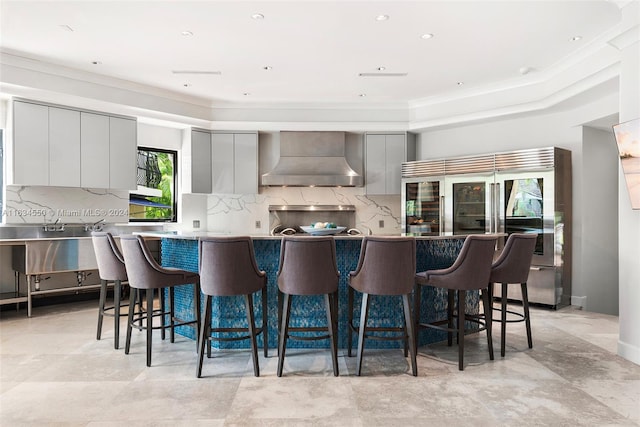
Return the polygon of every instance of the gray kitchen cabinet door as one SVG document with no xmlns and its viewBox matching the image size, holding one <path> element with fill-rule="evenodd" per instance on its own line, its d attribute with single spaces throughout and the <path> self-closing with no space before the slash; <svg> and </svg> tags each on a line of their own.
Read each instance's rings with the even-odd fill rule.
<svg viewBox="0 0 640 427">
<path fill-rule="evenodd" d="M 386 163 L 385 188 L 385 194 L 401 194 L 402 163 L 407 160 L 406 149 L 406 140 L 405 135 L 401 134 L 386 135 L 385 156 Z"/>
<path fill-rule="evenodd" d="M 386 194 L 386 163 L 385 159 L 386 153 L 386 139 L 385 135 L 372 134 L 366 135 L 365 144 L 365 188 L 366 194 Z"/>
<path fill-rule="evenodd" d="M 137 189 L 137 124 L 136 120 L 128 119 L 117 117 L 109 117 L 109 188 L 128 190 L 133 190 Z"/>
<path fill-rule="evenodd" d="M 400 194 L 401 190 L 401 173 L 402 163 L 407 161 L 407 135 L 403 133 L 401 134 L 367 134 L 365 140 L 366 144 L 365 149 L 365 188 L 366 194 L 373 195 L 387 195 Z"/>
<path fill-rule="evenodd" d="M 258 136 L 256 133 L 237 133 L 234 137 L 234 193 L 239 194 L 258 194 Z"/>
<path fill-rule="evenodd" d="M 212 137 L 210 133 L 192 130 L 191 135 L 191 192 L 209 194 L 212 192 L 212 156 L 211 151 Z"/>
<path fill-rule="evenodd" d="M 17 185 L 48 185 L 49 175 L 49 131 L 48 106 L 15 101 L 13 105 L 14 110 L 13 125 L 13 170 L 11 183 Z"/>
<path fill-rule="evenodd" d="M 110 171 L 109 162 L 109 116 L 82 112 L 81 115 L 81 186 L 84 188 L 109 188 L 109 175 Z"/>
<path fill-rule="evenodd" d="M 70 187 L 79 187 L 81 182 L 81 154 L 80 131 L 81 127 L 80 120 L 80 112 L 75 110 L 53 107 L 49 107 L 49 185 L 53 186 Z"/>
<path fill-rule="evenodd" d="M 234 193 L 234 133 L 214 133 L 211 135 L 212 169 L 212 193 Z"/>
</svg>

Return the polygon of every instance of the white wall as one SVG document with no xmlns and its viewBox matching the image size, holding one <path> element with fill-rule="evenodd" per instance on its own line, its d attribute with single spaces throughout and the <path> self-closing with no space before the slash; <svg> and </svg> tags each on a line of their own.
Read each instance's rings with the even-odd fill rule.
<svg viewBox="0 0 640 427">
<path fill-rule="evenodd" d="M 617 354 L 640 365 L 640 210 L 632 210 L 623 175 L 620 171 L 619 176 L 619 272 L 620 305 L 619 318 L 620 330 Z M 640 59 L 640 41 L 636 35 L 635 41 L 622 49 L 622 55 L 620 79 L 620 122 L 640 117 Z M 637 30 L 640 23 L 640 2 L 635 1 L 628 4 L 622 9 L 624 25 Z"/>
<path fill-rule="evenodd" d="M 582 250 L 581 287 L 585 293 L 585 310 L 618 315 L 618 179 L 618 154 L 614 137 L 612 131 L 606 131 L 585 127 L 583 131 L 583 172 L 581 180 L 583 188 L 584 209 L 582 210 L 583 240 Z"/>
<path fill-rule="evenodd" d="M 585 202 L 582 178 L 584 173 L 582 124 L 616 113 L 618 106 L 618 95 L 613 93 L 579 106 L 564 106 L 567 108 L 542 114 L 498 120 L 422 132 L 420 136 L 418 154 L 420 159 L 430 159 L 543 147 L 554 146 L 571 150 L 572 154 L 573 184 L 573 239 L 572 296 L 589 296 L 592 291 L 591 284 L 583 279 L 583 265 L 592 260 L 583 258 L 583 230 L 592 225 L 584 223 Z"/>
</svg>

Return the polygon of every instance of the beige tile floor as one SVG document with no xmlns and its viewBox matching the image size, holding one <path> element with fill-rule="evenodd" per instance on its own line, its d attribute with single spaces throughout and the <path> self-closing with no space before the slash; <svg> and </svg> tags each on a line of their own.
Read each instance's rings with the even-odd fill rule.
<svg viewBox="0 0 640 427">
<path fill-rule="evenodd" d="M 391 426 L 636 426 L 640 425 L 640 367 L 616 355 L 618 318 L 585 312 L 569 307 L 557 311 L 533 309 L 534 349 L 527 349 L 523 323 L 508 325 L 506 358 L 499 355 L 499 330 L 495 331 L 496 360 L 489 361 L 484 333 L 466 337 L 465 371 L 457 370 L 457 348 L 439 344 L 419 348 L 419 377 L 410 376 L 408 363 L 400 350 L 366 351 L 361 378 L 354 375 L 356 361 L 340 351 L 340 377 L 332 377 L 329 351 L 301 350 L 287 352 L 284 377 L 276 377 L 277 357 L 272 349 L 269 358 L 260 360 L 261 376 L 254 378 L 249 351 L 217 351 L 212 359 L 205 359 L 204 378 L 195 379 L 195 343 L 180 336 L 173 345 L 154 336 L 153 367 L 145 367 L 144 334 L 134 331 L 131 355 L 113 348 L 113 326 L 110 318 L 105 322 L 102 341 L 95 340 L 97 302 L 87 301 L 34 308 L 34 317 L 4 307 L 0 316 L 0 426 L 15 426 Z"/>
</svg>

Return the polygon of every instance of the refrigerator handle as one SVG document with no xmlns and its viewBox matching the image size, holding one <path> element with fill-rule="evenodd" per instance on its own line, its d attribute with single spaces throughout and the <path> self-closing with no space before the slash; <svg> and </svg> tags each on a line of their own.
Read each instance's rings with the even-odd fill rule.
<svg viewBox="0 0 640 427">
<path fill-rule="evenodd" d="M 495 219 L 494 217 L 495 225 L 494 232 L 497 233 L 501 230 L 499 230 L 500 210 L 500 183 L 496 183 L 495 185 L 494 194 L 494 201 L 495 203 L 493 208 Z"/>
<path fill-rule="evenodd" d="M 493 233 L 496 226 L 494 223 L 495 219 L 495 212 L 494 214 L 496 204 L 495 203 L 495 185 L 497 184 L 491 183 L 490 186 L 490 202 L 489 225 L 489 233 Z"/>
<path fill-rule="evenodd" d="M 445 198 L 446 197 L 442 196 L 440 197 L 440 201 L 439 208 L 440 206 L 439 215 L 439 234 L 442 234 L 444 231 L 444 206 Z"/>
</svg>

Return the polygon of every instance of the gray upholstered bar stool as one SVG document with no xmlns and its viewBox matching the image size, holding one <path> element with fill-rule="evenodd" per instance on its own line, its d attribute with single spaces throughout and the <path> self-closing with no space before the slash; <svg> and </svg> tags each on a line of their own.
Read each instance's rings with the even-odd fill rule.
<svg viewBox="0 0 640 427">
<path fill-rule="evenodd" d="M 334 375 L 339 376 L 337 356 L 338 289 L 339 273 L 337 269 L 335 242 L 332 236 L 294 237 L 286 236 L 282 238 L 279 269 L 277 276 L 279 292 L 278 309 L 279 329 L 278 352 L 279 358 L 278 362 L 277 375 L 282 376 L 286 348 L 288 339 L 308 340 L 329 339 L 330 344 Z M 292 303 L 292 296 L 302 297 L 311 295 L 324 295 L 325 307 L 327 318 L 327 326 L 290 327 L 289 323 Z M 299 334 L 299 332 L 328 332 L 325 334 L 312 336 Z"/>
<path fill-rule="evenodd" d="M 196 337 L 199 336 L 200 314 L 200 303 L 199 274 L 175 268 L 168 268 L 160 266 L 153 257 L 144 240 L 141 236 L 124 235 L 120 237 L 121 245 L 130 286 L 136 292 L 131 292 L 130 299 L 130 306 L 134 305 L 135 295 L 141 290 L 146 290 L 146 312 L 129 310 L 125 350 L 125 354 L 129 354 L 132 328 L 146 331 L 146 360 L 147 366 L 151 366 L 152 333 L 153 329 L 161 329 L 170 328 L 171 342 L 174 342 L 174 327 L 184 325 L 194 325 L 196 330 Z M 194 298 L 193 302 L 194 320 L 183 320 L 174 318 L 173 289 L 175 285 L 194 284 Z M 168 312 L 162 305 L 159 310 L 160 325 L 153 327 L 153 321 L 154 316 L 153 301 L 154 297 L 153 290 L 160 289 L 169 288 L 169 307 Z M 165 325 L 165 318 L 168 314 L 170 323 Z M 142 320 L 142 325 L 136 325 L 135 322 Z"/>
<path fill-rule="evenodd" d="M 105 232 L 92 232 L 92 241 L 98 266 L 98 270 L 101 281 L 98 319 L 96 340 L 100 340 L 101 336 L 103 320 L 103 316 L 110 316 L 114 317 L 114 348 L 119 349 L 119 329 L 121 316 L 127 316 L 127 313 L 121 314 L 120 310 L 123 305 L 121 301 L 122 287 L 123 282 L 127 282 L 127 275 L 123 257 L 111 233 Z M 106 306 L 106 299 L 109 282 L 113 282 L 114 286 L 113 306 Z"/>
<path fill-rule="evenodd" d="M 352 331 L 358 331 L 357 366 L 357 376 L 361 374 L 363 351 L 365 338 L 384 340 L 403 340 L 405 344 L 405 351 L 408 343 L 411 355 L 412 375 L 417 376 L 416 351 L 416 342 L 409 298 L 413 289 L 416 270 L 416 242 L 414 237 L 377 237 L 365 236 L 362 242 L 361 251 L 356 270 L 349 273 L 348 305 L 348 355 L 351 357 Z M 404 323 L 403 327 L 374 327 L 366 326 L 368 318 L 370 295 L 387 296 L 401 296 L 403 301 Z M 362 293 L 360 322 L 357 328 L 353 324 L 354 289 Z M 379 332 L 400 332 L 400 335 L 390 336 L 379 335 Z"/>
<path fill-rule="evenodd" d="M 201 239 L 199 243 L 199 266 L 201 290 L 205 297 L 205 309 L 200 328 L 200 335 L 198 343 L 198 362 L 196 376 L 201 378 L 205 346 L 208 344 L 207 353 L 210 358 L 211 345 L 208 343 L 213 340 L 225 341 L 249 339 L 251 347 L 254 371 L 256 377 L 260 375 L 257 348 L 256 335 L 263 332 L 263 342 L 264 356 L 267 357 L 268 350 L 267 317 L 267 277 L 265 272 L 259 270 L 256 262 L 252 240 L 249 236 L 239 236 L 237 237 L 221 237 Z M 213 296 L 221 297 L 244 296 L 245 307 L 248 327 L 218 328 L 211 328 L 212 300 Z M 253 294 L 261 290 L 262 302 L 262 324 L 261 328 L 256 328 L 254 316 Z M 212 332 L 217 333 L 242 333 L 247 335 L 237 335 L 221 337 L 211 337 Z"/>
<path fill-rule="evenodd" d="M 488 289 L 488 283 L 497 237 L 485 235 L 470 235 L 465 238 L 463 246 L 455 262 L 449 268 L 425 271 L 419 273 L 415 276 L 416 284 L 414 295 L 414 304 L 416 316 L 416 335 L 420 328 L 432 328 L 447 331 L 448 335 L 448 345 L 452 345 L 452 332 L 457 333 L 459 370 L 463 370 L 465 324 L 465 320 L 474 322 L 480 326 L 480 330 L 486 330 L 490 359 L 494 359 L 491 330 L 491 311 L 489 298 L 487 292 L 482 292 L 484 316 L 468 314 L 466 312 L 466 299 L 467 291 Z M 420 320 L 421 286 L 430 286 L 447 289 L 448 295 L 447 319 L 424 323 Z M 455 295 L 457 298 L 457 313 L 454 314 Z M 457 317 L 457 327 L 453 321 L 454 317 Z"/>
<path fill-rule="evenodd" d="M 506 331 L 506 324 L 525 321 L 528 343 L 528 347 L 532 349 L 532 341 L 527 286 L 527 282 L 533 255 L 536 246 L 537 234 L 512 233 L 508 238 L 504 248 L 499 256 L 492 265 L 489 283 L 489 298 L 493 303 L 494 283 L 501 283 L 501 308 L 496 310 L 501 311 L 501 318 L 492 320 L 501 323 L 501 356 L 505 357 Z M 520 284 L 523 308 L 522 314 L 508 309 L 508 284 Z M 513 318 L 507 319 L 507 314 L 511 314 Z"/>
</svg>

